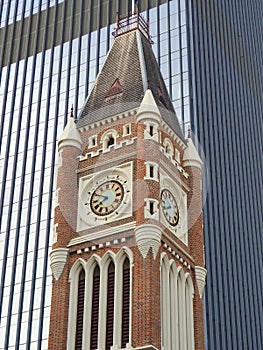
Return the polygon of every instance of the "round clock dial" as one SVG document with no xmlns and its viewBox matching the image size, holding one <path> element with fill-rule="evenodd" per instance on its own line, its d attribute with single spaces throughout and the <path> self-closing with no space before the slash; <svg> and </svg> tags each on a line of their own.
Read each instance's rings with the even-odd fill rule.
<svg viewBox="0 0 263 350">
<path fill-rule="evenodd" d="M 165 217 L 168 222 L 171 226 L 175 226 L 178 224 L 179 220 L 179 211 L 178 206 L 176 202 L 175 198 L 173 195 L 169 190 L 165 189 L 161 191 L 161 206 Z"/>
<path fill-rule="evenodd" d="M 101 216 L 105 216 L 110 214 L 116 210 L 120 205 L 123 199 L 124 195 L 124 189 L 122 184 L 118 181 L 114 180 L 110 180 L 103 183 L 98 186 L 94 191 L 91 197 L 90 202 L 90 207 L 94 214 Z"/>
</svg>

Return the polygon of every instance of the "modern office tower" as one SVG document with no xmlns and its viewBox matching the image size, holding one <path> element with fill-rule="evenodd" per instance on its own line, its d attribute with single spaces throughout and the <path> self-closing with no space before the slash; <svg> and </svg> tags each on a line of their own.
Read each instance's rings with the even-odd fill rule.
<svg viewBox="0 0 263 350">
<path fill-rule="evenodd" d="M 191 127 L 205 155 L 207 192 L 204 210 L 204 225 L 207 269 L 206 312 L 207 349 L 262 349 L 262 273 L 260 268 L 262 260 L 262 81 L 262 5 L 259 0 L 243 1 L 139 0 L 141 13 L 150 20 L 150 31 L 154 42 L 153 47 L 178 117 L 185 124 L 191 119 Z M 53 227 L 52 208 L 56 154 L 56 140 L 60 137 L 72 105 L 77 116 L 111 45 L 117 11 L 124 16 L 132 7 L 131 1 L 117 0 L 110 1 L 94 0 L 41 1 L 1 0 L 0 5 L 0 175 L 0 275 L 0 349 L 47 349 L 51 292 L 51 275 L 48 259 Z"/>
<path fill-rule="evenodd" d="M 202 297 L 205 283 L 202 213 L 202 162 L 191 139 L 185 140 L 151 46 L 152 42 L 146 22 L 138 12 L 118 20 L 114 42 L 77 122 L 71 116 L 58 143 L 59 162 L 54 223 L 55 231 L 51 254 L 51 265 L 53 276 L 50 324 L 49 349 L 83 349 L 87 350 L 106 349 L 159 349 L 174 350 L 178 349 L 197 350 L 204 349 L 204 313 Z"/>
</svg>

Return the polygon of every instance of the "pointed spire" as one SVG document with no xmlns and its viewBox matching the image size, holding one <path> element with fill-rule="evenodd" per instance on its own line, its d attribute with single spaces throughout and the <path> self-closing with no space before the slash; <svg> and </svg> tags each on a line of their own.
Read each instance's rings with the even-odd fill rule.
<svg viewBox="0 0 263 350">
<path fill-rule="evenodd" d="M 79 131 L 77 129 L 74 117 L 74 113 L 73 104 L 70 112 L 67 124 L 63 131 L 63 132 L 58 142 L 58 148 L 59 152 L 63 147 L 69 146 L 78 148 L 81 152 L 82 146 L 82 142 Z"/>
<path fill-rule="evenodd" d="M 183 165 L 184 167 L 188 167 L 187 166 L 199 168 L 201 171 L 202 169 L 202 165 L 203 163 L 192 140 L 191 138 L 188 138 L 187 143 L 187 147 L 185 151 L 184 150 Z"/>
<path fill-rule="evenodd" d="M 160 123 L 161 119 L 161 115 L 151 90 L 147 89 L 144 96 L 137 113 L 137 122 L 138 122 L 143 119 L 153 119 L 159 123 Z"/>
</svg>

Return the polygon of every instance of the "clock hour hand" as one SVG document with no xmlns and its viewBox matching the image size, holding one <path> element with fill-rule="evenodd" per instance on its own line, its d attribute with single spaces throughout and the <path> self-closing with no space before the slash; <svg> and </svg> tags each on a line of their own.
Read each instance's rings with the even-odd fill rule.
<svg viewBox="0 0 263 350">
<path fill-rule="evenodd" d="M 100 200 L 100 204 L 103 204 L 104 201 L 108 199 L 108 196 L 102 195 L 100 195 L 100 199 L 102 196 L 103 198 L 104 199 Z"/>
</svg>

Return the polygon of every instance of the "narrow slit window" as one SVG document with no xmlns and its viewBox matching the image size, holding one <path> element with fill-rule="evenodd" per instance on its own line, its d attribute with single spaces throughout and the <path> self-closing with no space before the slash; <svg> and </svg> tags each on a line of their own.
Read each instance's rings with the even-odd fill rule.
<svg viewBox="0 0 263 350">
<path fill-rule="evenodd" d="M 150 201 L 149 204 L 149 211 L 152 216 L 154 213 L 154 202 Z"/>
<path fill-rule="evenodd" d="M 75 350 L 81 350 L 82 348 L 83 325 L 84 313 L 84 309 L 85 289 L 85 273 L 83 269 L 82 269 L 79 275 L 78 288 L 77 310 L 77 312 L 76 331 L 75 346 Z"/>
<path fill-rule="evenodd" d="M 154 178 L 154 166 L 151 165 L 149 168 L 149 174 L 150 178 Z"/>
<path fill-rule="evenodd" d="M 99 309 L 99 304 L 100 284 L 100 270 L 98 266 L 96 266 L 93 276 L 93 283 L 92 304 L 92 312 L 90 342 L 90 350 L 96 350 L 98 346 L 98 329 Z"/>
<path fill-rule="evenodd" d="M 113 336 L 114 316 L 114 297 L 115 277 L 115 267 L 113 262 L 111 262 L 108 269 L 108 277 L 107 298 L 107 306 L 106 327 L 106 350 L 110 350 L 110 349 L 113 344 Z"/>
<path fill-rule="evenodd" d="M 149 132 L 150 136 L 153 136 L 154 132 L 154 128 L 153 125 L 150 125 L 149 128 Z"/>
<path fill-rule="evenodd" d="M 121 348 L 126 348 L 126 344 L 129 343 L 129 329 L 130 309 L 130 262 L 128 258 L 126 258 L 124 262 L 123 269 L 123 288 L 122 299 L 123 297 L 122 306 L 122 335 Z"/>
</svg>

